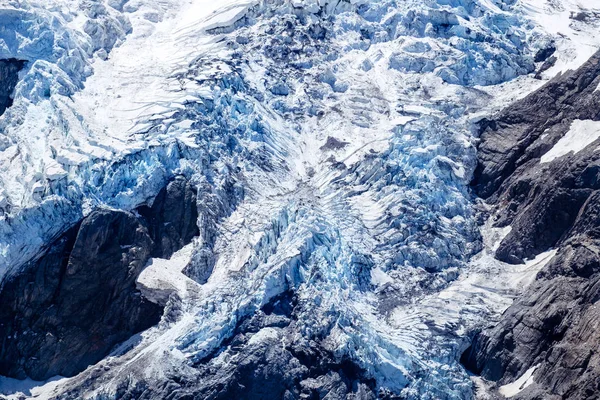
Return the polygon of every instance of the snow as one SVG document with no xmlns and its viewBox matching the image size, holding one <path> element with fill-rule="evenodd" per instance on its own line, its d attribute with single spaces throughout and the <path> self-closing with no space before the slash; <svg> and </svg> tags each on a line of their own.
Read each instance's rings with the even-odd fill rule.
<svg viewBox="0 0 600 400">
<path fill-rule="evenodd" d="M 575 154 L 581 151 L 600 138 L 600 122 L 589 120 L 574 120 L 571 125 L 569 131 L 547 152 L 540 158 L 540 163 L 548 163 L 558 158 L 571 153 Z"/>
<path fill-rule="evenodd" d="M 1 33 L 0 56 L 29 59 L 29 65 L 16 89 L 15 104 L 0 119 L 0 127 L 6 135 L 0 146 L 5 155 L 0 158 L 1 183 L 6 204 L 0 212 L 0 230 L 5 239 L 0 247 L 0 275 L 31 257 L 39 248 L 39 244 L 74 222 L 82 213 L 72 208 L 91 200 L 91 207 L 101 205 L 130 209 L 150 198 L 163 181 L 190 165 L 177 157 L 178 141 L 197 153 L 199 146 L 185 122 L 169 123 L 167 116 L 185 108 L 184 104 L 212 96 L 212 90 L 194 85 L 182 89 L 173 77 L 174 73 L 204 53 L 214 55 L 223 50 L 224 44 L 215 44 L 215 37 L 206 33 L 206 29 L 233 21 L 216 10 L 222 6 L 229 18 L 236 18 L 230 12 L 243 13 L 253 2 L 142 2 L 136 7 L 128 2 L 123 14 L 102 2 L 96 5 L 96 17 L 78 13 L 76 4 L 55 0 L 49 3 L 29 1 L 0 10 L 0 18 L 8 33 L 13 24 L 20 33 L 16 39 Z M 40 215 L 42 201 L 48 201 L 53 215 Z M 105 60 L 95 58 L 92 49 L 103 49 L 108 55 Z M 38 238 L 23 246 L 14 243 L 24 236 Z M 151 134 L 139 134 L 158 125 L 161 130 Z M 41 223 L 25 224 L 13 221 L 38 219 Z M 149 12 L 164 16 L 155 21 L 147 18 Z M 84 28 L 97 34 L 89 36 L 78 31 Z M 32 24 L 16 24 L 21 19 L 32 19 Z M 55 46 L 51 46 L 54 37 L 64 38 Z M 130 185 L 132 173 L 137 184 L 134 190 Z M 111 166 L 120 165 L 121 172 L 113 171 Z M 131 170 L 127 159 L 136 159 Z M 72 48 L 68 57 L 65 48 Z M 101 181 L 104 187 L 96 188 Z"/>
<path fill-rule="evenodd" d="M 66 176 L 68 174 L 67 173 L 59 163 L 53 159 L 48 159 L 46 163 L 46 171 L 45 169 L 46 177 L 50 180 L 56 180 Z"/>
<path fill-rule="evenodd" d="M 404 326 L 407 314 L 422 321 L 428 321 L 439 329 L 450 335 L 462 335 L 478 326 L 482 321 L 488 321 L 495 316 L 501 315 L 512 303 L 516 296 L 524 291 L 534 280 L 537 274 L 556 255 L 557 249 L 552 249 L 542 253 L 520 265 L 514 265 L 501 262 L 494 258 L 494 253 L 502 240 L 510 231 L 510 227 L 502 228 L 492 228 L 493 216 L 486 223 L 482 229 L 484 248 L 470 260 L 468 267 L 461 273 L 459 277 L 442 290 L 425 297 L 417 304 L 413 304 L 396 308 L 393 313 L 393 317 L 398 327 Z"/>
<path fill-rule="evenodd" d="M 191 297 L 190 291 L 197 290 L 198 284 L 182 273 L 182 271 L 188 264 L 191 258 L 194 243 L 191 243 L 174 254 L 168 260 L 156 258 L 151 259 L 137 279 L 136 284 L 145 297 L 154 302 L 162 305 L 166 304 L 169 297 L 174 294 L 181 298 Z"/>
<path fill-rule="evenodd" d="M 595 0 L 562 0 L 558 2 L 547 0 L 520 0 L 524 13 L 530 17 L 541 29 L 544 33 L 549 35 L 555 43 L 557 50 L 555 54 L 557 61 L 555 65 L 542 75 L 547 78 L 551 78 L 560 72 L 577 69 L 595 53 L 600 46 L 600 37 L 596 34 L 600 21 L 594 14 L 600 11 L 599 3 Z M 579 21 L 572 17 L 582 12 L 589 14 L 587 20 Z"/>
<path fill-rule="evenodd" d="M 248 7 L 256 1 L 253 0 L 248 0 L 244 1 L 227 1 L 220 3 L 218 9 L 214 9 L 208 17 L 203 21 L 204 29 L 214 29 L 222 27 L 228 27 L 232 25 L 246 14 Z M 206 15 L 207 7 L 214 7 L 216 3 L 207 1 L 205 2 L 196 2 L 193 8 L 185 14 L 189 16 L 196 15 Z M 184 24 L 191 25 L 189 19 L 184 21 Z"/>
<path fill-rule="evenodd" d="M 56 394 L 61 384 L 65 382 L 67 378 L 56 376 L 42 382 L 29 379 L 19 380 L 0 376 L 0 390 L 3 396 L 3 399 L 10 400 L 20 400 L 24 398 L 33 398 L 46 399 Z"/>
<path fill-rule="evenodd" d="M 379 268 L 373 268 L 371 271 L 371 281 L 374 285 L 381 286 L 387 283 L 391 283 L 395 281 L 382 270 Z"/>
<path fill-rule="evenodd" d="M 505 385 L 501 386 L 499 389 L 500 394 L 508 398 L 514 397 L 527 387 L 534 383 L 534 378 L 533 374 L 540 364 L 534 366 L 529 369 L 519 378 L 515 382 Z"/>
<path fill-rule="evenodd" d="M 262 329 L 252 336 L 249 341 L 249 345 L 255 345 L 270 340 L 279 339 L 280 335 L 277 329 L 268 327 Z"/>
</svg>

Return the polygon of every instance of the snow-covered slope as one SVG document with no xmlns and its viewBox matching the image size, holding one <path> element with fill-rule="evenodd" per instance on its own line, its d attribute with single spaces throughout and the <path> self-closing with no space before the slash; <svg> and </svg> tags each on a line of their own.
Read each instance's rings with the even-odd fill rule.
<svg viewBox="0 0 600 400">
<path fill-rule="evenodd" d="M 557 59 L 553 66 L 544 73 L 545 78 L 553 78 L 557 73 L 578 68 L 585 62 L 597 51 L 600 41 L 596 33 L 600 25 L 600 4 L 593 0 L 563 0 L 559 1 L 537 0 L 520 0 L 523 11 L 533 22 L 537 24 L 549 35 L 553 45 L 557 50 L 554 55 Z"/>
<path fill-rule="evenodd" d="M 293 343 L 323 352 L 338 363 L 354 363 L 373 391 L 413 398 L 471 399 L 472 383 L 457 360 L 468 332 L 509 305 L 508 297 L 525 283 L 533 265 L 507 272 L 520 278 L 482 288 L 480 282 L 501 268 L 469 259 L 483 248 L 468 184 L 476 163 L 471 121 L 502 100 L 538 86 L 530 74 L 536 70 L 535 55 L 553 41 L 542 25 L 554 11 L 537 1 L 451 0 L 367 1 L 363 0 L 83 1 L 78 3 L 54 1 L 9 2 L 0 8 L 0 58 L 26 59 L 11 107 L 0 118 L 0 239 L 0 274 L 14 273 L 57 234 L 99 205 L 130 210 L 153 197 L 173 174 L 187 175 L 198 188 L 200 238 L 169 260 L 154 260 L 138 281 L 149 298 L 168 299 L 169 318 L 105 361 L 106 368 L 93 367 L 76 377 L 37 390 L 42 398 L 113 398 L 140 385 L 158 396 L 174 376 L 201 379 L 185 389 L 197 395 L 233 378 L 227 370 L 243 355 L 257 353 L 265 342 L 286 349 Z M 292 292 L 293 324 L 243 331 L 244 321 Z M 297 384 L 303 388 L 319 386 L 311 375 Z M 553 68 L 580 60 L 576 54 Z M 561 13 L 578 7 L 565 1 Z M 241 345 L 231 339 L 243 334 Z M 496 296 L 498 284 L 505 296 Z"/>
</svg>

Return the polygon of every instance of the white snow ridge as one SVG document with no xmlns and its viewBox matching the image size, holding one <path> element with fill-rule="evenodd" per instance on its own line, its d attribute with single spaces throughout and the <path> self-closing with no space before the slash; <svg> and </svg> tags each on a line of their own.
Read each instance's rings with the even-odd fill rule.
<svg viewBox="0 0 600 400">
<path fill-rule="evenodd" d="M 214 398 L 221 376 L 269 348 L 316 347 L 337 365 L 353 364 L 375 394 L 406 399 L 474 399 L 473 384 L 458 360 L 470 333 L 503 311 L 529 280 L 531 265 L 512 269 L 492 259 L 489 246 L 484 246 L 468 186 L 476 161 L 473 120 L 510 91 L 506 82 L 518 79 L 524 92 L 540 84 L 530 74 L 535 70 L 534 55 L 551 37 L 531 18 L 531 7 L 523 2 L 493 0 L 5 0 L 0 2 L 0 58 L 26 61 L 13 94 L 14 104 L 0 117 L 0 276 L 14 273 L 57 235 L 100 206 L 130 210 L 153 198 L 171 177 L 185 174 L 197 186 L 200 236 L 168 260 L 152 260 L 138 280 L 138 287 L 150 300 L 178 310 L 76 377 L 43 383 L 30 382 L 25 389 L 7 380 L 0 380 L 0 391 L 14 397 L 120 399 L 124 392 L 151 394 L 199 387 L 195 398 Z M 276 323 L 253 331 L 248 320 L 266 307 L 290 299 L 293 309 L 284 328 Z M 304 388 L 317 387 L 320 381 L 310 377 L 296 383 Z M 546 158 L 578 150 L 567 143 Z M 507 279 L 490 282 L 486 278 L 502 269 Z"/>
</svg>

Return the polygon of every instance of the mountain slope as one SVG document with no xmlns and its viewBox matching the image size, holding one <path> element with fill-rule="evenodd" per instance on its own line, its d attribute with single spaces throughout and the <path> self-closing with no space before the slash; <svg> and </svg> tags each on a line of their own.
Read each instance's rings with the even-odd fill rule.
<svg viewBox="0 0 600 400">
<path fill-rule="evenodd" d="M 480 167 L 475 175 L 476 188 L 482 193 L 490 194 L 497 226 L 510 226 L 510 231 L 497 248 L 496 257 L 515 264 L 553 247 L 556 254 L 538 274 L 534 283 L 503 315 L 498 325 L 482 331 L 463 356 L 464 363 L 475 372 L 499 384 L 510 384 L 530 370 L 532 378 L 528 385 L 513 397 L 522 399 L 541 398 L 590 399 L 598 396 L 597 318 L 598 250 L 598 219 L 597 215 L 599 114 L 600 56 L 598 52 L 579 69 L 564 74 L 501 113 L 493 121 L 484 121 L 480 157 Z"/>
<path fill-rule="evenodd" d="M 15 27 L 4 32 L 0 58 L 25 60 L 10 106 L 0 118 L 2 159 L 0 243 L 2 290 L 29 265 L 39 268 L 39 257 L 62 233 L 99 213 L 125 213 L 140 232 L 170 251 L 153 251 L 153 245 L 138 245 L 146 268 L 128 268 L 129 243 L 118 241 L 111 251 L 125 261 L 118 272 L 136 276 L 135 295 L 165 308 L 160 323 L 103 354 L 97 365 L 66 370 L 67 378 L 23 388 L 13 380 L 3 379 L 0 384 L 39 398 L 173 398 L 346 398 L 473 399 L 472 380 L 458 361 L 471 331 L 496 318 L 548 260 L 548 256 L 514 267 L 491 258 L 498 229 L 478 230 L 478 207 L 468 185 L 477 165 L 475 121 L 542 84 L 534 79 L 577 64 L 586 50 L 574 45 L 574 31 L 561 40 L 540 28 L 541 16 L 581 9 L 565 1 L 562 9 L 542 9 L 537 2 L 465 1 L 185 1 L 136 1 L 26 2 L 1 8 L 0 20 Z M 169 180 L 182 176 L 194 191 L 197 214 L 190 212 L 189 200 L 160 206 Z M 194 240 L 173 240 L 171 227 L 160 222 L 170 214 L 184 227 L 199 226 Z M 593 23 L 577 17 L 573 30 L 593 30 Z M 555 67 L 543 64 L 557 56 Z M 19 319 L 21 310 L 6 317 Z M 29 344 L 27 336 L 14 339 Z"/>
</svg>

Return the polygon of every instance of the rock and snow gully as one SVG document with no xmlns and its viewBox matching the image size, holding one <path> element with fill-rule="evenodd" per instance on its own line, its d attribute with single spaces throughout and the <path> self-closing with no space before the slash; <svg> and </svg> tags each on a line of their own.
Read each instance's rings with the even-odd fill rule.
<svg viewBox="0 0 600 400">
<path fill-rule="evenodd" d="M 502 396 L 586 396 L 599 390 L 581 383 L 579 392 L 563 382 L 574 377 L 556 372 L 563 367 L 587 370 L 583 383 L 595 377 L 594 355 L 586 356 L 594 333 L 581 340 L 571 331 L 557 328 L 571 301 L 580 301 L 568 320 L 583 327 L 594 326 L 594 199 L 597 181 L 595 161 L 597 85 L 598 14 L 592 0 L 222 0 L 5 0 L 0 5 L 0 279 L 0 399 L 469 399 Z M 550 308 L 536 335 L 516 336 L 511 343 L 497 339 L 520 328 L 522 315 L 536 314 Z M 543 293 L 553 293 L 562 306 L 555 310 Z M 532 340 L 542 340 L 540 349 L 528 352 Z M 540 383 L 539 370 L 552 381 Z M 569 345 L 578 355 L 568 360 Z"/>
</svg>

